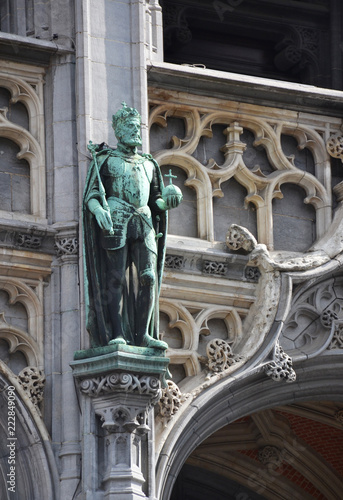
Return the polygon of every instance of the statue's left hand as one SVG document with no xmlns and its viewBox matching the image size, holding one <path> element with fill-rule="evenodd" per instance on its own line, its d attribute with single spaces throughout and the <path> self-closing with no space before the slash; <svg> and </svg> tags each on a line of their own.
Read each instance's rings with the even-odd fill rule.
<svg viewBox="0 0 343 500">
<path fill-rule="evenodd" d="M 168 195 L 165 199 L 161 198 L 156 201 L 157 204 L 160 209 L 164 211 L 168 210 L 172 208 L 176 208 L 180 203 L 182 199 L 183 198 L 177 195 Z"/>
</svg>

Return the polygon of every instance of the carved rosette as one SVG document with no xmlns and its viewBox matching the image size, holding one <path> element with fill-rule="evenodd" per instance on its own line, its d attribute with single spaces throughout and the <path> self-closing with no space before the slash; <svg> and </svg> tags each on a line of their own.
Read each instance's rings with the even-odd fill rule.
<svg viewBox="0 0 343 500">
<path fill-rule="evenodd" d="M 227 369 L 234 364 L 243 359 L 243 357 L 233 353 L 230 343 L 224 340 L 220 339 L 213 339 L 207 344 L 206 351 L 208 359 L 207 366 L 210 372 L 215 373 L 222 372 Z"/>
<path fill-rule="evenodd" d="M 275 347 L 274 357 L 273 361 L 269 362 L 264 368 L 265 373 L 275 381 L 279 381 L 284 380 L 287 382 L 294 382 L 296 379 L 296 374 L 292 366 L 292 359 L 289 355 L 284 352 L 282 347 L 277 343 Z"/>
<path fill-rule="evenodd" d="M 44 371 L 32 366 L 30 366 L 23 369 L 18 375 L 19 380 L 23 388 L 30 398 L 33 403 L 38 409 L 38 405 L 43 401 L 44 392 L 44 388 L 46 379 Z"/>
<path fill-rule="evenodd" d="M 327 150 L 331 157 L 338 158 L 343 162 L 343 132 L 338 132 L 330 137 L 327 142 L 326 144 Z"/>
<path fill-rule="evenodd" d="M 158 404 L 159 404 L 159 410 L 158 415 L 161 419 L 165 427 L 174 416 L 179 410 L 182 404 L 188 396 L 187 394 L 182 394 L 179 388 L 175 383 L 170 380 L 167 381 L 167 386 L 162 390 L 162 394 Z"/>
</svg>

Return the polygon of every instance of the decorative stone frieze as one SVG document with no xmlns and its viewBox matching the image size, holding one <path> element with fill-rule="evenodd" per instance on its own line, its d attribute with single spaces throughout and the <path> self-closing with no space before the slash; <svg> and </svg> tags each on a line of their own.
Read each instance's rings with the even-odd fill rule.
<svg viewBox="0 0 343 500">
<path fill-rule="evenodd" d="M 43 400 L 44 394 L 44 390 L 46 378 L 44 372 L 36 367 L 28 366 L 21 371 L 18 375 L 19 380 L 23 388 L 29 396 L 31 400 L 37 407 Z"/>
<path fill-rule="evenodd" d="M 273 380 L 278 382 L 284 380 L 287 382 L 294 382 L 296 379 L 296 374 L 292 366 L 293 365 L 291 357 L 285 353 L 280 345 L 276 344 L 274 352 L 274 359 L 266 365 L 264 366 L 264 370 L 267 376 L 271 377 Z"/>
<path fill-rule="evenodd" d="M 258 267 L 248 266 L 245 269 L 245 275 L 246 279 L 256 282 L 258 281 L 261 275 L 261 273 Z"/>
<path fill-rule="evenodd" d="M 162 421 L 165 427 L 169 422 L 179 410 L 183 402 L 187 399 L 188 395 L 182 393 L 177 385 L 172 381 L 168 379 L 166 387 L 162 389 L 162 394 L 158 404 L 159 404 L 159 408 L 158 415 Z"/>
<path fill-rule="evenodd" d="M 19 247 L 27 248 L 32 249 L 37 249 L 41 247 L 42 243 L 42 237 L 29 234 L 18 233 L 16 242 Z"/>
<path fill-rule="evenodd" d="M 234 364 L 243 359 L 243 357 L 233 353 L 230 343 L 224 340 L 220 339 L 214 339 L 207 344 L 206 351 L 208 359 L 207 365 L 210 372 L 216 373 L 218 372 L 222 372 L 227 369 Z"/>
<path fill-rule="evenodd" d="M 161 393 L 161 384 L 159 378 L 153 376 L 121 372 L 117 372 L 106 375 L 82 380 L 80 386 L 81 392 L 91 397 L 95 397 L 114 392 L 124 391 L 128 393 L 135 393 L 148 395 L 152 398 L 152 402 L 159 400 Z"/>
<path fill-rule="evenodd" d="M 184 266 L 184 258 L 183 256 L 175 255 L 171 255 L 167 254 L 165 258 L 164 268 L 169 269 L 182 269 Z"/>
<path fill-rule="evenodd" d="M 204 261 L 204 265 L 203 270 L 204 273 L 213 275 L 224 276 L 226 275 L 228 271 L 228 267 L 226 263 L 224 262 L 208 261 Z"/>
</svg>

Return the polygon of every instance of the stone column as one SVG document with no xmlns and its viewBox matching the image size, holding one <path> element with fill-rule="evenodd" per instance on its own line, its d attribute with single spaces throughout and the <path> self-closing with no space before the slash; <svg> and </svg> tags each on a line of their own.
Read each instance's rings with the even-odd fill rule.
<svg viewBox="0 0 343 500">
<path fill-rule="evenodd" d="M 134 500 L 143 499 L 156 500 L 155 493 L 153 434 L 153 407 L 161 397 L 161 387 L 166 373 L 169 360 L 161 350 L 121 345 L 117 345 L 79 351 L 75 354 L 75 360 L 71 364 L 82 396 L 83 432 L 83 483 L 82 488 L 85 499 L 124 500 Z"/>
</svg>

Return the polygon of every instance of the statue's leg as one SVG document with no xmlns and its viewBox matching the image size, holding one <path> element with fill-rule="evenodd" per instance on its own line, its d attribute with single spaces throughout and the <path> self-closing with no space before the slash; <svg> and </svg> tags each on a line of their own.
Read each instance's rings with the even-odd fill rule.
<svg viewBox="0 0 343 500">
<path fill-rule="evenodd" d="M 136 330 L 135 334 L 136 338 L 135 344 L 139 346 L 166 349 L 168 344 L 153 338 L 149 334 L 149 326 L 152 316 L 155 303 L 156 284 L 157 280 L 156 269 L 156 255 L 148 249 L 143 241 L 137 240 L 133 246 L 133 259 L 137 269 L 138 277 L 138 289 L 136 315 Z"/>
<path fill-rule="evenodd" d="M 111 344 L 124 343 L 129 340 L 125 334 L 125 325 L 123 325 L 123 319 L 122 315 L 123 305 L 123 293 L 125 285 L 125 279 L 127 255 L 127 246 L 123 247 L 123 248 L 106 252 L 107 257 L 106 278 L 107 289 L 103 300 L 107 302 L 107 309 L 108 309 L 111 322 L 112 339 L 109 343 Z"/>
</svg>

